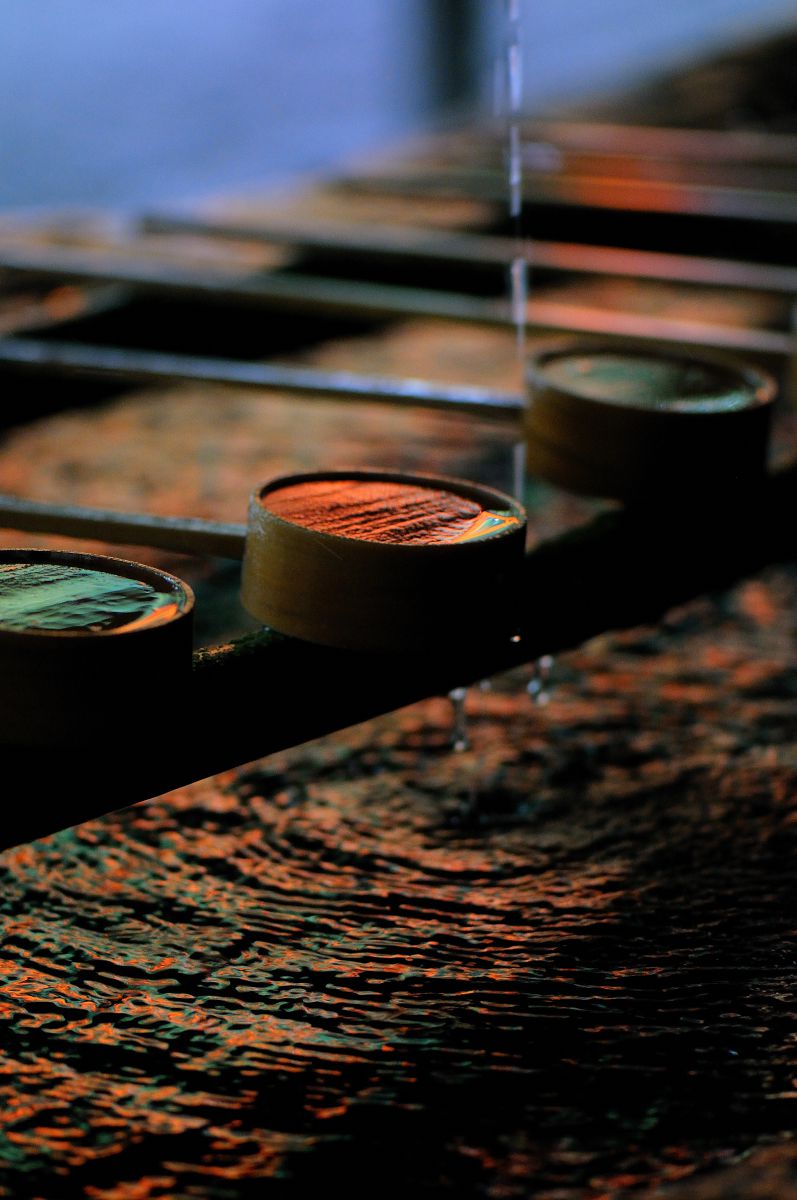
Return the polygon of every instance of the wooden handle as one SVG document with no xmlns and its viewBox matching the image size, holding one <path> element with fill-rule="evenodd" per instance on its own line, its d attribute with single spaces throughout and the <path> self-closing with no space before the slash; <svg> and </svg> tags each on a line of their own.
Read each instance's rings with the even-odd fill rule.
<svg viewBox="0 0 797 1200">
<path fill-rule="evenodd" d="M 28 532 L 51 533 L 72 538 L 97 540 L 113 544 L 139 545 L 200 556 L 206 555 L 240 560 L 243 556 L 246 532 L 245 526 L 218 523 L 195 518 L 175 518 L 61 505 L 26 500 L 8 495 L 0 495 L 0 526 Z"/>
</svg>

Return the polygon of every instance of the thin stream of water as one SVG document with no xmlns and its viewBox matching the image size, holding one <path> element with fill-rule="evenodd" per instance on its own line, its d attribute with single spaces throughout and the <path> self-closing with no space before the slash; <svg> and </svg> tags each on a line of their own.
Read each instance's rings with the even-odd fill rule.
<svg viewBox="0 0 797 1200">
<path fill-rule="evenodd" d="M 515 245 L 509 280 L 512 320 L 515 327 L 517 352 L 522 372 L 525 365 L 528 288 L 528 265 L 525 253 L 523 219 L 523 164 L 521 122 L 523 90 L 522 59 L 522 35 L 520 0 L 505 0 L 507 28 L 505 65 L 506 87 L 508 203 Z M 535 705 L 543 706 L 548 703 L 550 677 L 554 659 L 546 655 L 533 666 L 527 692 Z M 521 443 L 515 480 L 516 494 L 522 499 L 525 448 Z"/>
<path fill-rule="evenodd" d="M 451 749 L 456 753 L 462 753 L 470 748 L 470 741 L 468 719 L 466 708 L 466 703 L 468 688 L 464 687 L 453 688 L 447 695 L 452 705 L 452 718 Z"/>
<path fill-rule="evenodd" d="M 506 158 L 509 214 L 514 238 L 514 252 L 509 271 L 509 298 L 512 321 L 515 328 L 517 356 L 522 376 L 526 353 L 526 327 L 528 291 L 528 269 L 524 249 L 523 212 L 523 171 L 521 122 L 523 87 L 520 0 L 503 0 L 506 22 L 505 52 L 496 72 L 497 82 L 496 109 L 505 111 L 507 124 L 507 141 Z M 456 688 L 448 694 L 454 710 L 451 743 L 454 750 L 463 750 L 469 747 L 468 721 L 465 706 L 466 689 Z M 525 446 L 519 441 L 514 458 L 512 487 L 513 495 L 522 501 L 524 492 Z M 531 690 L 537 674 L 527 686 L 536 703 L 545 704 L 547 700 L 538 698 Z"/>
<path fill-rule="evenodd" d="M 509 209 L 515 243 L 515 252 L 510 269 L 510 298 L 512 318 L 516 331 L 518 357 L 522 365 L 525 358 L 526 340 L 526 313 L 528 293 L 528 275 L 526 258 L 524 254 L 522 218 L 523 196 L 521 117 L 523 90 L 521 24 L 519 0 L 505 0 L 507 37 L 505 63 L 506 85 L 507 139 L 507 166 Z"/>
</svg>

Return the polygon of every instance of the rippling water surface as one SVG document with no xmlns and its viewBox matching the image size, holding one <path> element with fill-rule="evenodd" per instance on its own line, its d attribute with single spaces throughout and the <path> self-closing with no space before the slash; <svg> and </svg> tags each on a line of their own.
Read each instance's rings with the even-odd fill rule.
<svg viewBox="0 0 797 1200">
<path fill-rule="evenodd" d="M 675 612 L 662 628 L 599 639 L 560 661 L 549 707 L 534 710 L 518 678 L 473 697 L 472 750 L 449 754 L 450 706 L 440 699 L 7 853 L 1 858 L 4 943 L 0 1057 L 0 1190 L 5 1196 L 114 1198 L 300 1196 L 344 1186 L 348 1195 L 588 1198 L 632 1194 L 724 1165 L 794 1129 L 797 1067 L 793 925 L 797 674 L 790 621 L 797 585 L 795 573 L 773 571 L 730 594 Z"/>
</svg>

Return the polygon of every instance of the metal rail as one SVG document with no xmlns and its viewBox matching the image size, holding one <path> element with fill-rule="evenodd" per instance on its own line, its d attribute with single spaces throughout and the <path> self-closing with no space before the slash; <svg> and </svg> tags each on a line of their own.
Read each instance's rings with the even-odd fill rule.
<svg viewBox="0 0 797 1200">
<path fill-rule="evenodd" d="M 723 186 L 662 179 L 618 178 L 609 174 L 560 174 L 526 171 L 524 175 L 524 197 L 527 204 L 555 204 L 570 207 L 609 209 L 618 212 L 648 212 L 795 225 L 797 221 L 797 195 L 793 192 L 751 187 Z M 499 205 L 505 200 L 505 181 L 499 171 L 488 168 L 436 165 L 427 171 L 407 169 L 398 172 L 347 177 L 337 181 L 337 187 L 348 191 L 365 193 L 448 198 L 466 197 Z"/>
<path fill-rule="evenodd" d="M 138 384 L 211 383 L 304 395 L 326 399 L 381 402 L 393 405 L 422 407 L 434 410 L 464 412 L 481 417 L 516 417 L 525 403 L 521 394 L 497 392 L 474 386 L 448 386 L 414 378 L 395 378 L 246 361 L 209 358 L 168 353 L 27 338 L 0 338 L 0 366 L 28 374 L 101 379 Z"/>
<path fill-rule="evenodd" d="M 382 259 L 408 259 L 426 263 L 444 262 L 477 268 L 507 268 L 520 252 L 532 268 L 559 273 L 612 275 L 618 277 L 734 288 L 797 295 L 797 268 L 694 256 L 568 243 L 528 240 L 518 248 L 515 240 L 497 236 L 426 230 L 407 226 L 363 226 L 341 222 L 301 222 L 289 218 L 252 223 L 221 221 L 169 214 L 149 214 L 142 217 L 141 226 L 145 232 L 193 235 L 292 246 L 298 249 Z"/>
<path fill-rule="evenodd" d="M 487 299 L 463 294 L 294 274 L 242 275 L 238 273 L 205 270 L 101 252 L 57 247 L 0 246 L 0 269 L 41 277 L 121 284 L 145 293 L 198 302 L 249 305 L 265 309 L 372 320 L 393 319 L 428 319 L 511 329 L 515 322 L 507 299 Z M 647 341 L 676 342 L 690 346 L 777 357 L 792 355 L 795 343 L 790 333 L 699 322 L 574 305 L 533 297 L 526 306 L 528 328 L 560 332 L 576 332 Z"/>
<path fill-rule="evenodd" d="M 556 146 L 576 150 L 612 154 L 632 154 L 650 159 L 663 158 L 702 162 L 727 162 L 797 165 L 797 136 L 752 130 L 716 130 L 595 122 L 542 120 L 524 124 L 523 133 L 524 140 L 546 141 Z M 504 131 L 495 134 L 496 138 L 505 137 Z"/>
</svg>

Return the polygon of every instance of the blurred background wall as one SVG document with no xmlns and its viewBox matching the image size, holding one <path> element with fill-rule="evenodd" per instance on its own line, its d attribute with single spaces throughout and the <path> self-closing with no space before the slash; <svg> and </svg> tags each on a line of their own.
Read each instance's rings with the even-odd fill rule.
<svg viewBox="0 0 797 1200">
<path fill-rule="evenodd" d="M 781 29 L 797 27 L 797 5 L 794 0 L 548 0 L 521 0 L 524 32 L 526 101 L 531 108 L 576 99 L 586 95 L 636 86 L 655 73 L 667 71 L 753 39 L 763 38 Z"/>
<path fill-rule="evenodd" d="M 504 0 L 3 0 L 0 10 L 0 208 L 48 205 L 135 207 L 144 203 L 197 198 L 334 170 L 346 160 L 435 125 L 451 112 L 491 107 L 496 56 L 502 44 Z M 653 71 L 795 22 L 795 0 L 523 0 L 526 106 L 530 110 L 634 82 Z"/>
</svg>

